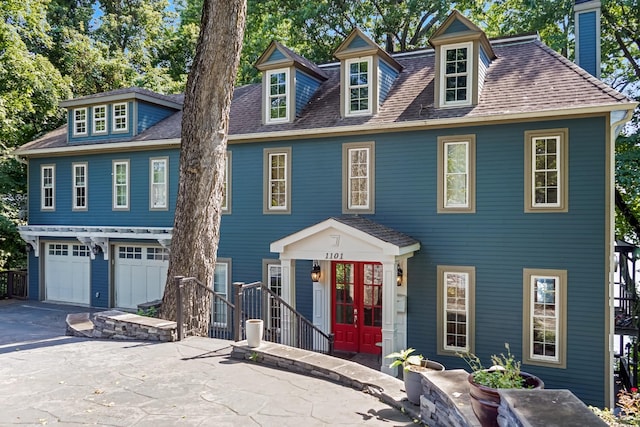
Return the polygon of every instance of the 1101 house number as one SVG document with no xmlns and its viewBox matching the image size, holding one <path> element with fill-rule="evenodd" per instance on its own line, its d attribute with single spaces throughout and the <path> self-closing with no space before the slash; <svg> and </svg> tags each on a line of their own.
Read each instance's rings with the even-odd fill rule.
<svg viewBox="0 0 640 427">
<path fill-rule="evenodd" d="M 328 252 L 326 253 L 325 254 L 325 259 L 341 260 L 344 259 L 343 254 L 342 252 Z"/>
</svg>

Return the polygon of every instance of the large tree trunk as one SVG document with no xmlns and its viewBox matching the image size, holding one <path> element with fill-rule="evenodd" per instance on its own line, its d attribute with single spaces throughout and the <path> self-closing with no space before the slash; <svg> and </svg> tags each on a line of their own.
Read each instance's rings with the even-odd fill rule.
<svg viewBox="0 0 640 427">
<path fill-rule="evenodd" d="M 184 102 L 181 136 L 180 176 L 167 281 L 160 315 L 166 319 L 176 320 L 177 292 L 174 276 L 194 277 L 212 288 L 216 255 L 220 233 L 221 204 L 223 195 L 229 113 L 242 44 L 246 13 L 246 0 L 204 0 L 201 27 L 193 65 L 188 78 Z M 185 293 L 185 328 L 190 335 L 208 336 L 211 313 L 211 293 L 190 286 Z"/>
</svg>

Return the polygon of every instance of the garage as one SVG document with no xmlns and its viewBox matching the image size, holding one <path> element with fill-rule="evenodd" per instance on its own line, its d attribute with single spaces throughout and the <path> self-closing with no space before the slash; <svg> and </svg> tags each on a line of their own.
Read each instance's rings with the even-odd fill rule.
<svg viewBox="0 0 640 427">
<path fill-rule="evenodd" d="M 139 304 L 162 298 L 166 280 L 168 268 L 169 252 L 166 248 L 160 247 L 137 245 L 117 245 L 115 249 L 115 306 L 119 308 L 136 309 Z"/>
<path fill-rule="evenodd" d="M 47 242 L 45 245 L 44 276 L 46 300 L 76 304 L 90 304 L 90 247 L 80 244 Z"/>
</svg>

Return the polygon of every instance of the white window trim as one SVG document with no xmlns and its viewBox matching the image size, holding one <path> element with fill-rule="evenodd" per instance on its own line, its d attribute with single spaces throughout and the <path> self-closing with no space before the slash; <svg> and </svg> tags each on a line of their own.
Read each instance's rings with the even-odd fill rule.
<svg viewBox="0 0 640 427">
<path fill-rule="evenodd" d="M 107 109 L 107 105 L 97 105 L 92 108 L 92 133 L 97 135 L 108 134 L 108 124 L 107 120 L 108 118 Z M 96 110 L 101 108 L 104 112 L 104 118 L 96 118 Z M 100 131 L 97 130 L 97 121 L 104 121 L 104 130 Z"/>
<path fill-rule="evenodd" d="M 289 68 L 280 68 L 282 69 L 269 70 L 266 72 L 265 89 L 265 123 L 270 124 L 289 122 L 291 115 L 291 73 Z M 271 113 L 271 108 L 270 79 L 273 74 L 285 73 L 285 91 L 286 113 L 284 118 L 271 118 L 270 111 Z"/>
<path fill-rule="evenodd" d="M 559 368 L 566 368 L 567 328 L 566 312 L 567 304 L 567 270 L 537 269 L 524 268 L 523 273 L 523 353 L 522 363 L 526 364 Z M 555 292 L 556 328 L 556 353 L 554 357 L 535 355 L 533 353 L 533 320 L 535 299 L 533 293 L 534 289 L 533 280 L 536 278 L 552 278 L 557 280 Z"/>
<path fill-rule="evenodd" d="M 123 103 L 116 103 L 112 105 L 112 132 L 127 132 L 129 128 L 129 118 L 128 116 L 129 110 L 127 101 Z M 117 119 L 124 117 L 124 124 L 125 124 L 124 128 L 116 128 Z M 124 116 L 120 115 L 116 116 L 116 107 L 124 105 Z"/>
<path fill-rule="evenodd" d="M 374 94 L 373 93 L 374 87 L 373 80 L 374 76 L 373 69 L 373 59 L 371 55 L 366 57 L 352 58 L 345 60 L 344 83 L 345 91 L 344 90 L 345 114 L 346 117 L 353 117 L 371 115 L 373 111 Z M 358 87 L 368 87 L 368 109 L 366 110 L 351 111 L 351 103 L 350 92 L 351 88 L 350 79 L 350 65 L 353 63 L 359 63 L 362 62 L 367 62 L 368 66 L 368 74 L 367 85 Z"/>
<path fill-rule="evenodd" d="M 568 212 L 569 192 L 569 162 L 568 158 L 569 152 L 569 139 L 568 128 L 559 128 L 555 129 L 543 129 L 539 130 L 525 131 L 525 172 L 524 207 L 525 213 L 539 213 L 562 212 Z M 558 203 L 535 203 L 535 141 L 539 139 L 550 139 L 557 138 L 557 159 L 558 175 L 557 179 L 558 185 Z"/>
<path fill-rule="evenodd" d="M 457 266 L 437 265 L 437 272 L 437 350 L 438 354 L 447 355 L 455 355 L 461 352 L 475 353 L 475 280 L 475 267 L 471 266 Z M 446 278 L 446 274 L 465 274 L 467 279 L 465 295 L 466 335 L 466 348 L 449 346 L 446 344 L 447 326 L 447 313 L 446 309 L 447 305 Z"/>
<path fill-rule="evenodd" d="M 73 136 L 86 136 L 88 133 L 88 123 L 87 116 L 88 112 L 86 107 L 79 108 L 73 109 L 72 116 L 73 114 Z M 77 119 L 76 113 L 81 111 L 85 112 L 84 113 L 84 119 L 80 120 Z M 77 132 L 77 125 L 81 123 L 84 124 L 84 132 Z"/>
<path fill-rule="evenodd" d="M 473 42 L 465 42 L 448 45 L 444 45 L 440 47 L 440 62 L 439 67 L 440 71 L 439 82 L 439 101 L 440 107 L 455 107 L 468 106 L 472 105 L 474 85 L 474 66 L 475 60 L 473 48 Z M 467 99 L 463 101 L 446 101 L 446 54 L 447 50 L 456 49 L 458 48 L 467 48 Z"/>
<path fill-rule="evenodd" d="M 443 179 L 444 191 L 444 208 L 469 208 L 469 189 L 470 185 L 469 172 L 469 141 L 460 141 L 458 142 L 444 142 L 444 175 Z M 448 202 L 448 179 L 449 175 L 460 175 L 457 173 L 453 173 L 448 170 L 448 146 L 464 145 L 465 149 L 465 169 L 464 173 L 465 183 L 465 199 L 464 203 L 457 204 Z"/>
<path fill-rule="evenodd" d="M 230 293 L 232 289 L 231 282 L 231 278 L 232 264 L 231 259 L 227 258 L 218 258 L 216 261 L 216 266 L 221 265 L 226 266 L 226 278 L 225 276 L 226 288 L 224 298 L 231 302 L 231 297 Z M 215 305 L 216 299 L 212 297 L 211 321 L 211 325 L 215 327 L 223 328 L 227 327 L 228 323 L 226 322 L 216 322 L 215 315 Z M 214 274 L 212 278 L 211 289 L 218 293 L 215 289 L 215 266 L 214 269 Z M 229 311 L 227 311 L 226 316 L 228 321 L 230 315 Z"/>
<path fill-rule="evenodd" d="M 55 210 L 55 165 L 42 165 L 41 168 L 40 180 L 41 202 L 41 210 L 51 211 Z M 51 200 L 51 206 L 46 206 L 45 201 L 45 196 L 44 173 L 45 169 L 51 170 L 51 187 L 50 185 L 52 195 Z"/>
<path fill-rule="evenodd" d="M 265 266 L 265 270 L 264 274 L 265 278 L 265 283 L 267 284 L 268 288 L 277 294 L 278 293 L 271 286 L 271 267 L 275 267 L 279 268 L 280 272 L 280 296 L 282 296 L 282 266 L 279 260 L 263 260 L 263 265 Z M 276 327 L 273 324 L 272 314 L 272 309 L 271 302 L 273 297 L 269 296 L 269 301 L 267 317 L 267 328 L 272 329 Z M 282 313 L 279 313 L 280 329 L 283 327 Z"/>
<path fill-rule="evenodd" d="M 129 210 L 130 202 L 130 164 L 129 160 L 114 160 L 112 170 L 112 191 L 113 195 L 112 206 L 113 210 Z M 117 203 L 116 170 L 118 165 L 122 165 L 126 165 L 126 182 L 125 186 L 126 190 L 126 205 L 120 206 Z"/>
<path fill-rule="evenodd" d="M 363 143 L 349 143 L 343 144 L 343 213 L 352 213 L 371 214 L 375 213 L 375 146 L 374 142 L 365 142 Z M 366 206 L 353 206 L 351 203 L 351 162 L 351 153 L 355 150 L 360 150 L 365 148 L 368 153 L 367 180 L 368 202 Z"/>
<path fill-rule="evenodd" d="M 562 194 L 564 190 L 561 178 L 563 172 L 562 169 L 562 162 L 564 158 L 561 147 L 562 142 L 560 135 L 552 135 L 548 136 L 542 136 L 532 137 L 531 144 L 531 206 L 534 208 L 557 208 L 561 206 Z M 536 164 L 536 143 L 542 140 L 556 140 L 556 168 L 555 168 L 557 183 L 557 201 L 552 203 L 546 202 L 536 202 L 536 183 L 535 176 L 538 171 L 552 171 L 552 169 L 537 169 Z M 545 154 L 549 154 L 546 151 Z"/>
<path fill-rule="evenodd" d="M 292 160 L 290 147 L 284 148 L 264 149 L 264 202 L 263 213 L 268 214 L 291 214 L 291 164 Z M 284 180 L 285 184 L 285 206 L 271 206 L 272 194 L 272 190 L 271 185 L 272 181 L 271 176 L 271 158 L 275 155 L 285 155 L 285 176 Z"/>
<path fill-rule="evenodd" d="M 77 211 L 86 211 L 88 208 L 88 163 L 72 163 L 72 210 Z M 76 192 L 77 188 L 82 188 L 76 184 L 76 170 L 81 167 L 84 168 L 84 185 L 82 186 L 84 189 L 84 206 L 78 206 L 77 201 L 77 194 Z"/>
<path fill-rule="evenodd" d="M 150 158 L 150 162 L 149 167 L 150 167 L 149 192 L 149 206 L 150 210 L 167 210 L 169 203 L 168 183 L 169 175 L 168 169 L 169 169 L 169 157 L 160 157 L 158 158 Z M 162 183 L 164 187 L 164 193 L 165 205 L 155 205 L 153 196 L 154 192 L 154 186 L 160 185 L 154 181 L 154 163 L 164 163 L 164 182 Z"/>
</svg>

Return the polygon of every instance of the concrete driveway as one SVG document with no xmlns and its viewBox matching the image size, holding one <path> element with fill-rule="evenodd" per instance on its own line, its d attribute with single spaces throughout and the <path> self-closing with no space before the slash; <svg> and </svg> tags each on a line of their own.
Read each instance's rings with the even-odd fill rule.
<svg viewBox="0 0 640 427">
<path fill-rule="evenodd" d="M 0 302 L 0 425 L 48 425 L 167 426 L 180 425 L 213 426 L 409 426 L 413 424 L 405 415 L 364 393 L 326 381 L 228 358 L 230 347 L 227 341 L 198 338 L 190 338 L 179 343 L 159 343 L 95 340 L 68 337 L 64 335 L 64 320 L 67 313 L 88 311 L 84 308 L 19 301 L 11 303 Z"/>
</svg>

